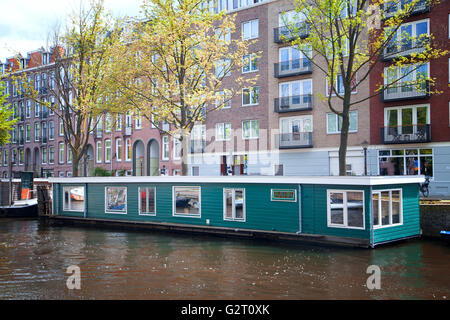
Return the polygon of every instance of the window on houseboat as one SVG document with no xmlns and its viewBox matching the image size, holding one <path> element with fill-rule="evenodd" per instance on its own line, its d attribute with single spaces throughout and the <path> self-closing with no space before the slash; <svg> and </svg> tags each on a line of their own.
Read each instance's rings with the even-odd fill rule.
<svg viewBox="0 0 450 320">
<path fill-rule="evenodd" d="M 364 228 L 364 192 L 360 191 L 328 191 L 328 226 L 333 227 L 363 228 Z"/>
<path fill-rule="evenodd" d="M 188 186 L 186 187 L 173 187 L 174 201 L 175 201 L 174 206 L 174 215 L 189 216 L 200 216 L 201 210 L 200 187 L 192 186 Z"/>
<path fill-rule="evenodd" d="M 374 227 L 379 227 L 395 225 L 402 223 L 402 199 L 401 190 L 385 190 L 381 191 L 376 191 L 372 193 L 373 221 Z"/>
<path fill-rule="evenodd" d="M 127 187 L 105 187 L 105 212 L 110 213 L 127 213 Z"/>
<path fill-rule="evenodd" d="M 245 221 L 245 189 L 224 189 L 224 220 L 228 220 Z"/>
<path fill-rule="evenodd" d="M 156 194 L 156 189 L 153 187 L 142 187 L 144 188 L 139 188 L 139 192 L 140 196 L 139 201 L 139 214 L 146 215 L 155 215 L 156 213 L 156 206 L 155 202 Z"/>
<path fill-rule="evenodd" d="M 64 197 L 63 202 L 63 210 L 66 211 L 72 211 L 83 212 L 84 210 L 84 187 L 82 186 L 72 186 L 68 187 L 64 187 L 63 190 Z"/>
</svg>

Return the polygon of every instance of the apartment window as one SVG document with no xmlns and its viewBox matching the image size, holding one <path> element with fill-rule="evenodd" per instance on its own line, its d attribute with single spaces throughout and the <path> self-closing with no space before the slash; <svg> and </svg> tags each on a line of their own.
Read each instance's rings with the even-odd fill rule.
<svg viewBox="0 0 450 320">
<path fill-rule="evenodd" d="M 181 141 L 175 138 L 173 140 L 173 156 L 174 160 L 179 160 L 181 157 Z"/>
<path fill-rule="evenodd" d="M 64 143 L 59 143 L 59 159 L 58 159 L 60 164 L 63 164 L 65 159 L 64 154 Z"/>
<path fill-rule="evenodd" d="M 297 135 L 301 133 L 309 132 L 313 132 L 313 124 L 312 126 L 313 120 L 312 115 L 308 115 L 306 116 L 290 117 L 286 117 L 280 118 L 280 132 L 283 136 L 282 135 L 282 140 L 287 139 L 291 139 L 291 135 Z M 298 136 L 297 139 L 299 139 L 302 137 Z"/>
<path fill-rule="evenodd" d="M 279 27 L 289 26 L 289 25 L 298 23 L 306 20 L 306 16 L 302 13 L 298 13 L 294 10 L 290 10 L 279 14 Z"/>
<path fill-rule="evenodd" d="M 327 134 L 336 134 L 341 132 L 342 124 L 342 117 L 334 113 L 327 113 Z M 358 128 L 358 112 L 355 110 L 349 112 L 349 122 L 350 120 L 349 128 L 349 132 L 352 133 L 357 132 Z"/>
<path fill-rule="evenodd" d="M 26 102 L 26 118 L 30 118 L 31 116 L 31 102 L 32 101 L 28 100 Z"/>
<path fill-rule="evenodd" d="M 42 159 L 42 164 L 46 164 L 47 162 L 47 148 L 45 147 L 43 147 L 41 151 Z"/>
<path fill-rule="evenodd" d="M 223 216 L 224 220 L 239 221 L 245 222 L 245 189 L 223 189 Z"/>
<path fill-rule="evenodd" d="M 26 124 L 25 129 L 25 138 L 26 142 L 30 142 L 31 138 L 31 126 L 30 124 Z"/>
<path fill-rule="evenodd" d="M 139 190 L 139 215 L 152 215 L 152 216 L 156 215 L 156 188 L 154 187 L 140 187 Z"/>
<path fill-rule="evenodd" d="M 285 105 L 289 106 L 290 104 L 295 105 L 306 105 L 311 103 L 312 99 L 312 79 L 307 79 L 303 80 L 281 83 L 279 84 L 280 104 L 281 107 Z"/>
<path fill-rule="evenodd" d="M 68 147 L 67 150 L 67 162 L 68 164 L 72 163 L 73 156 L 71 147 Z"/>
<path fill-rule="evenodd" d="M 40 139 L 40 125 L 39 123 L 35 123 L 34 125 L 35 133 L 34 131 L 35 135 L 35 141 L 39 141 Z"/>
<path fill-rule="evenodd" d="M 389 127 L 389 134 L 393 135 L 400 134 L 413 134 L 426 125 L 430 123 L 430 110 L 428 105 L 415 105 L 417 106 L 394 107 L 385 109 L 384 122 L 385 127 Z"/>
<path fill-rule="evenodd" d="M 127 214 L 127 187 L 105 187 L 105 213 L 122 214 Z"/>
<path fill-rule="evenodd" d="M 55 151 L 53 146 L 52 146 L 50 147 L 49 148 L 49 164 L 54 164 L 54 161 Z"/>
<path fill-rule="evenodd" d="M 24 151 L 23 149 L 19 149 L 19 165 L 23 165 L 24 155 Z"/>
<path fill-rule="evenodd" d="M 130 112 L 127 112 L 125 119 L 126 125 L 127 128 L 131 128 L 132 126 L 132 116 Z"/>
<path fill-rule="evenodd" d="M 129 138 L 128 137 L 125 141 L 125 152 L 126 150 L 125 157 L 125 161 L 131 161 L 132 155 L 132 150 L 131 139 Z"/>
<path fill-rule="evenodd" d="M 106 140 L 105 141 L 105 163 L 110 163 L 111 161 L 111 141 L 112 140 L 108 139 Z"/>
<path fill-rule="evenodd" d="M 359 229 L 365 229 L 364 212 L 364 191 L 350 190 L 346 191 L 342 190 L 327 190 L 327 209 L 328 227 L 339 227 Z"/>
<path fill-rule="evenodd" d="M 5 149 L 3 152 L 3 165 L 6 166 L 8 165 L 8 150 Z"/>
<path fill-rule="evenodd" d="M 197 186 L 173 186 L 173 216 L 194 217 L 201 217 L 201 188 Z"/>
<path fill-rule="evenodd" d="M 219 91 L 221 92 L 218 92 L 219 97 L 220 98 L 216 99 L 216 108 L 220 108 L 225 109 L 231 108 L 231 98 L 226 96 L 225 92 L 223 91 Z"/>
<path fill-rule="evenodd" d="M 96 144 L 96 161 L 97 163 L 101 163 L 102 161 L 102 141 L 97 141 Z"/>
<path fill-rule="evenodd" d="M 63 120 L 60 119 L 59 126 L 59 136 L 64 136 L 64 124 Z"/>
<path fill-rule="evenodd" d="M 169 137 L 167 136 L 163 136 L 162 139 L 162 160 L 169 160 Z"/>
<path fill-rule="evenodd" d="M 47 122 L 43 122 L 42 125 L 42 130 L 41 135 L 42 133 L 43 142 L 46 143 L 47 141 L 46 142 L 47 138 Z"/>
<path fill-rule="evenodd" d="M 377 190 L 372 193 L 373 217 L 373 224 L 374 228 L 388 227 L 390 226 L 401 225 L 403 222 L 403 214 L 402 193 L 401 189 L 393 189 L 391 190 Z"/>
<path fill-rule="evenodd" d="M 252 54 L 244 55 L 243 60 L 242 73 L 247 73 L 251 72 L 258 71 L 258 62 L 259 60 L 256 54 L 254 53 Z"/>
<path fill-rule="evenodd" d="M 109 114 L 108 113 L 105 117 L 105 133 L 110 133 L 112 129 L 113 121 L 113 119 L 111 115 Z"/>
<path fill-rule="evenodd" d="M 49 124 L 49 140 L 54 140 L 54 134 L 55 130 L 54 121 L 50 121 Z"/>
<path fill-rule="evenodd" d="M 229 29 L 225 30 L 223 30 L 219 28 L 218 27 L 215 31 L 215 34 L 217 38 L 221 41 L 226 42 L 224 43 L 229 44 L 231 41 L 231 32 Z"/>
<path fill-rule="evenodd" d="M 122 115 L 118 114 L 116 117 L 116 131 L 121 131 L 122 129 Z"/>
<path fill-rule="evenodd" d="M 35 110 L 34 108 L 35 112 L 35 116 L 37 119 L 40 115 L 40 104 L 37 102 L 35 102 Z"/>
<path fill-rule="evenodd" d="M 416 149 L 412 148 L 410 149 L 401 149 L 379 150 L 379 173 L 381 176 L 402 175 L 423 175 L 433 177 L 433 149 Z"/>
<path fill-rule="evenodd" d="M 279 57 L 280 71 L 285 71 L 293 69 L 298 69 L 304 67 L 306 67 L 309 62 L 308 58 L 304 54 L 302 51 L 293 46 L 289 47 L 279 48 Z M 307 55 L 311 56 L 310 52 L 311 48 L 308 49 Z"/>
<path fill-rule="evenodd" d="M 426 20 L 414 21 L 414 22 L 402 24 L 397 31 L 392 37 L 386 49 L 386 53 L 391 53 L 407 51 L 407 50 L 420 47 L 423 45 L 425 45 L 429 38 L 429 21 L 427 18 Z M 388 28 L 386 31 L 386 35 L 391 35 L 392 33 Z"/>
<path fill-rule="evenodd" d="M 66 211 L 70 211 L 83 212 L 85 208 L 85 202 L 84 204 L 85 195 L 85 191 L 84 186 L 72 186 L 68 187 L 63 187 L 64 198 L 63 205 L 63 210 Z M 64 172 L 62 172 L 62 173 L 64 177 Z"/>
<path fill-rule="evenodd" d="M 231 60 L 229 59 L 225 59 L 217 61 L 216 60 L 215 67 L 215 74 L 217 78 L 222 78 L 230 75 L 231 73 Z"/>
<path fill-rule="evenodd" d="M 142 127 L 142 117 L 139 112 L 136 116 L 135 121 L 135 129 L 141 129 Z"/>
<path fill-rule="evenodd" d="M 425 80 L 427 80 L 429 75 L 429 63 L 425 64 L 419 65 L 415 64 L 396 67 L 384 68 L 384 81 L 386 88 L 387 86 L 386 92 L 389 94 L 400 92 L 404 93 L 414 91 L 419 84 L 422 91 L 426 89 L 425 84 L 426 86 Z"/>
<path fill-rule="evenodd" d="M 121 162 L 122 160 L 122 148 L 123 148 L 122 144 L 122 140 L 121 138 L 117 138 L 116 141 L 116 161 Z"/>
<path fill-rule="evenodd" d="M 242 138 L 245 139 L 255 139 L 259 137 L 259 121 L 257 120 L 244 120 L 242 123 Z"/>
<path fill-rule="evenodd" d="M 242 106 L 247 106 L 258 105 L 259 103 L 259 87 L 257 86 L 249 88 L 244 88 L 242 91 Z"/>
<path fill-rule="evenodd" d="M 216 126 L 216 141 L 229 141 L 231 138 L 231 123 L 217 123 Z"/>
<path fill-rule="evenodd" d="M 253 20 L 242 23 L 241 27 L 242 29 L 242 38 L 245 40 L 256 38 L 259 36 L 258 23 L 259 23 L 258 19 L 254 19 L 256 20 Z"/>
<path fill-rule="evenodd" d="M 341 74 L 338 74 L 335 79 L 334 83 L 334 87 L 335 87 L 332 94 L 333 96 L 336 95 L 335 90 L 337 90 L 338 95 L 343 95 L 345 92 L 344 84 L 343 83 L 343 78 Z M 357 85 L 356 78 L 356 77 L 352 79 L 351 84 L 350 84 L 353 89 L 350 94 L 356 94 L 357 92 L 356 83 Z M 327 96 L 329 96 L 332 89 L 329 79 L 327 79 L 326 82 L 326 92 Z"/>
</svg>

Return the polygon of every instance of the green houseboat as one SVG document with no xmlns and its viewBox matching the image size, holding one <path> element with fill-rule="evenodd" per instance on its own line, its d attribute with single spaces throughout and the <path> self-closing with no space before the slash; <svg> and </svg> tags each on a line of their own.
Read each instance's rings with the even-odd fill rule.
<svg viewBox="0 0 450 320">
<path fill-rule="evenodd" d="M 236 176 L 214 177 L 149 176 L 145 177 L 106 177 L 50 178 L 49 182 L 53 184 L 53 210 L 51 218 L 54 221 L 116 224 L 142 227 L 249 237 L 259 237 L 282 240 L 301 241 L 368 247 L 419 236 L 420 232 L 419 195 L 419 184 L 424 181 L 424 177 L 316 177 Z"/>
</svg>

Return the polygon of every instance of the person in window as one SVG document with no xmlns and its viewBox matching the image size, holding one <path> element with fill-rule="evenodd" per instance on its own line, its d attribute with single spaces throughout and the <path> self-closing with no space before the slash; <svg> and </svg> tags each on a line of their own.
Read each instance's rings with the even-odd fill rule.
<svg viewBox="0 0 450 320">
<path fill-rule="evenodd" d="M 167 172 L 166 167 L 164 164 L 161 170 L 161 175 L 164 176 L 165 176 Z"/>
</svg>

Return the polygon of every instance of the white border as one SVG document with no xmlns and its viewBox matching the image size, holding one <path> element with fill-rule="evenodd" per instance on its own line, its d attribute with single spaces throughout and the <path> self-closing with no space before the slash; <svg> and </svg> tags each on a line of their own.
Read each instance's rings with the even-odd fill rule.
<svg viewBox="0 0 450 320">
<path fill-rule="evenodd" d="M 112 186 L 105 186 L 104 201 L 104 212 L 108 214 L 120 214 L 125 215 L 127 214 L 128 204 L 128 191 L 126 186 L 116 186 L 110 185 Z M 108 211 L 107 208 L 107 189 L 110 188 L 125 188 L 125 202 L 126 200 L 125 207 L 125 211 Z"/>
<path fill-rule="evenodd" d="M 156 203 L 157 205 L 156 196 L 156 186 L 145 186 L 143 187 L 138 187 L 138 215 L 143 216 L 156 216 Z M 147 203 L 148 197 L 148 190 L 149 188 L 153 188 L 154 198 L 154 212 L 152 213 L 148 212 L 144 213 L 142 213 L 141 202 L 141 188 L 146 189 L 146 197 L 147 207 L 148 205 L 148 201 Z"/>
<path fill-rule="evenodd" d="M 359 230 L 365 230 L 365 221 L 366 217 L 365 208 L 365 194 L 364 190 L 354 190 L 334 189 L 327 189 L 327 227 L 334 228 L 352 229 Z M 330 197 L 330 193 L 339 193 L 346 194 L 349 192 L 358 192 L 363 194 L 363 227 L 348 226 L 348 208 L 344 206 L 347 202 L 347 196 L 344 196 L 345 201 L 343 202 L 343 225 L 335 224 L 331 224 L 331 218 Z"/>
<path fill-rule="evenodd" d="M 86 202 L 86 190 L 85 186 L 77 186 L 73 185 L 71 186 L 63 186 L 62 198 L 62 211 L 67 212 L 84 212 L 84 209 L 86 205 L 85 200 Z M 83 194 L 84 198 L 83 203 L 83 210 L 81 211 L 77 210 L 67 209 L 65 207 L 65 197 L 64 199 L 65 190 L 68 188 L 83 188 Z M 71 203 L 70 190 L 69 192 L 69 201 L 71 205 Z"/>
<path fill-rule="evenodd" d="M 246 223 L 246 195 L 245 188 L 223 188 L 223 220 L 226 221 L 242 222 Z M 236 218 L 235 201 L 235 190 L 239 190 L 243 192 L 243 218 Z M 233 204 L 232 211 L 232 218 L 228 218 L 226 215 L 227 208 L 226 205 L 226 192 L 227 190 L 232 191 L 232 200 Z"/>
<path fill-rule="evenodd" d="M 182 185 L 178 185 L 176 186 L 172 186 L 172 216 L 175 217 L 180 217 L 197 218 L 201 218 L 201 206 L 202 208 L 201 199 L 201 187 L 199 186 L 190 186 Z M 200 203 L 199 210 L 199 214 L 188 214 L 190 215 L 180 213 L 176 213 L 175 188 L 181 188 L 198 188 L 199 194 L 199 205 Z"/>
<path fill-rule="evenodd" d="M 378 225 L 373 224 L 374 229 L 379 230 L 377 229 L 382 229 L 390 227 L 402 226 L 403 224 L 403 190 L 400 188 L 397 188 L 393 189 L 386 189 L 374 190 L 372 191 L 371 200 L 373 203 L 373 196 L 374 192 L 379 194 L 378 205 Z M 400 222 L 395 224 L 391 223 L 388 225 L 382 225 L 381 222 L 381 192 L 389 192 L 389 221 L 392 222 L 392 191 L 399 191 L 400 193 Z M 373 217 L 373 212 L 372 214 L 372 219 Z"/>
<path fill-rule="evenodd" d="M 297 190 L 295 189 L 279 189 L 275 188 L 275 189 L 271 189 L 271 201 L 276 202 L 289 202 L 293 203 L 297 202 Z M 274 200 L 273 198 L 273 194 L 274 190 L 278 191 L 276 192 L 283 191 L 294 191 L 294 195 L 295 199 L 293 200 Z"/>
</svg>

